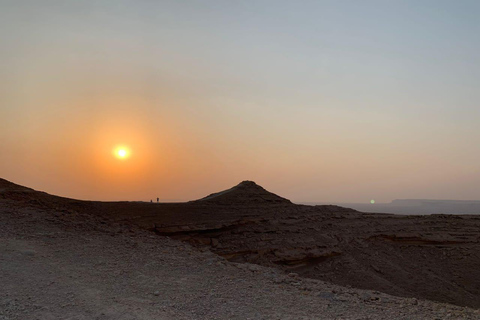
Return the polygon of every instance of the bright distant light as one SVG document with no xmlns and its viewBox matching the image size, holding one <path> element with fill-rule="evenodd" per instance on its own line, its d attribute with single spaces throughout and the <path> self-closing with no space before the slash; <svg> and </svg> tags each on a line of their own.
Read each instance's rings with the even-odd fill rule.
<svg viewBox="0 0 480 320">
<path fill-rule="evenodd" d="M 372 204 L 375 204 L 375 200 L 370 200 L 371 205 Z"/>
<path fill-rule="evenodd" d="M 125 159 L 129 156 L 129 152 L 127 148 L 123 147 L 120 147 L 116 149 L 114 153 L 117 158 L 121 159 Z"/>
</svg>

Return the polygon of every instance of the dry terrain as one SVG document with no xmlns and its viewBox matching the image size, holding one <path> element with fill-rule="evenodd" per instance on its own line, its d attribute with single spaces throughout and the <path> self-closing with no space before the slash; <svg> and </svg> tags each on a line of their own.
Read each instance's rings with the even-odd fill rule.
<svg viewBox="0 0 480 320">
<path fill-rule="evenodd" d="M 480 216 L 400 216 L 362 213 L 335 206 L 301 206 L 270 193 L 252 182 L 244 182 L 233 188 L 190 203 L 165 204 L 126 202 L 87 202 L 53 196 L 0 180 L 0 319 L 443 319 L 480 319 L 479 244 Z"/>
</svg>

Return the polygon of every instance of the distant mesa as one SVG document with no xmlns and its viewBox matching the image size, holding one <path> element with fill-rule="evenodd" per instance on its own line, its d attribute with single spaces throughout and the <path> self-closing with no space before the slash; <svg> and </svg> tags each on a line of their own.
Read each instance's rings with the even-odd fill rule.
<svg viewBox="0 0 480 320">
<path fill-rule="evenodd" d="M 216 193 L 211 194 L 208 196 L 192 202 L 200 202 L 220 204 L 270 204 L 293 204 L 290 200 L 286 199 L 266 190 L 252 181 L 243 181 L 232 188 Z"/>
</svg>

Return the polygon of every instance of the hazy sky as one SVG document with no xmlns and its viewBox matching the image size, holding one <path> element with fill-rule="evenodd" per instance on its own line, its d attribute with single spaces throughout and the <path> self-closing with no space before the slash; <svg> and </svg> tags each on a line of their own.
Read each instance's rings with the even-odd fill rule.
<svg viewBox="0 0 480 320">
<path fill-rule="evenodd" d="M 192 199 L 230 187 L 244 180 L 253 180 L 272 191 L 295 201 L 367 202 L 371 199 L 382 202 L 397 198 L 479 199 L 480 181 L 480 1 L 356 1 L 120 1 L 74 1 L 0 0 L 0 177 L 53 194 L 83 199 L 109 200 Z M 112 151 L 120 145 L 129 147 L 131 157 L 121 160 L 113 156 Z"/>
</svg>

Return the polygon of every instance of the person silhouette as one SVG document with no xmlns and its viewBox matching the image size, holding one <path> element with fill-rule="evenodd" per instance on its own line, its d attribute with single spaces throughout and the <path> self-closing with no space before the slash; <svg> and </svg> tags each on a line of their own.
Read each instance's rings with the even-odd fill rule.
<svg viewBox="0 0 480 320">
<path fill-rule="evenodd" d="M 157 204 L 159 202 L 159 198 L 157 196 Z"/>
</svg>

